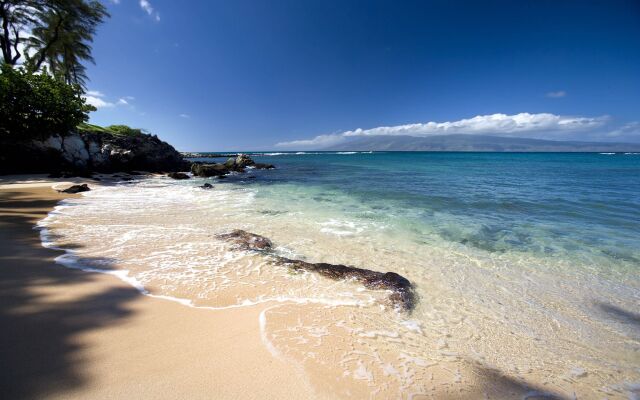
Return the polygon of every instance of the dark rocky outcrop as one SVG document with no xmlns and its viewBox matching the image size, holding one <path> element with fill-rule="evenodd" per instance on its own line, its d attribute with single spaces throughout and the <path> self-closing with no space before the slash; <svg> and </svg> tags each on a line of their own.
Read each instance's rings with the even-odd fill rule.
<svg viewBox="0 0 640 400">
<path fill-rule="evenodd" d="M 265 163 L 254 163 L 253 166 L 254 168 L 259 169 L 275 169 L 275 166 L 271 164 Z"/>
<path fill-rule="evenodd" d="M 229 158 L 223 165 L 230 171 L 242 169 L 243 168 L 237 165 L 236 165 L 235 161 L 233 158 Z"/>
<path fill-rule="evenodd" d="M 276 168 L 270 164 L 256 163 L 247 155 L 241 154 L 234 158 L 230 158 L 223 163 L 208 163 L 194 162 L 191 166 L 191 171 L 195 176 L 206 177 L 216 176 L 221 177 L 232 172 L 237 172 L 241 173 L 245 171 L 247 167 L 251 167 L 259 169 L 271 169 Z"/>
<path fill-rule="evenodd" d="M 88 186 L 87 184 L 76 184 L 78 185 L 73 185 L 63 190 L 59 190 L 58 192 L 65 193 L 74 194 L 82 192 L 90 191 L 91 190 Z"/>
<path fill-rule="evenodd" d="M 272 248 L 272 242 L 268 238 L 241 230 L 235 230 L 229 233 L 218 235 L 217 237 L 228 241 L 236 245 L 236 248 L 242 250 L 256 250 L 260 251 L 264 250 L 268 250 Z"/>
<path fill-rule="evenodd" d="M 153 172 L 168 171 L 178 171 L 188 169 L 189 165 L 183 160 L 182 155 L 170 145 L 155 136 L 144 134 L 130 136 L 91 132 L 70 133 L 64 136 L 52 135 L 42 140 L 12 141 L 0 139 L 0 174 L 17 173 L 54 173 L 62 171 L 70 171 L 76 174 L 88 171 L 107 172 L 141 170 Z"/>
<path fill-rule="evenodd" d="M 287 266 L 295 271 L 306 271 L 318 274 L 329 279 L 340 280 L 353 279 L 369 289 L 391 291 L 389 299 L 392 304 L 408 311 L 414 308 L 416 299 L 411 282 L 399 274 L 392 272 L 381 272 L 339 264 L 317 263 L 311 263 L 270 254 L 275 264 Z M 268 238 L 242 230 L 235 230 L 226 234 L 218 235 L 219 238 L 227 240 L 234 244 L 237 249 L 261 251 L 266 252 L 272 249 L 272 243 Z"/>
<path fill-rule="evenodd" d="M 317 273 L 327 278 L 335 280 L 353 279 L 363 284 L 366 288 L 371 289 L 389 290 L 392 292 L 389 297 L 392 304 L 399 306 L 406 310 L 411 310 L 415 305 L 415 297 L 410 281 L 398 274 L 393 272 L 381 272 L 338 264 L 318 263 L 310 263 L 303 261 L 290 259 L 282 257 L 276 257 L 277 262 L 284 264 L 296 271 L 305 271 Z"/>
<path fill-rule="evenodd" d="M 231 171 L 223 164 L 213 163 L 215 164 L 209 164 L 193 163 L 191 166 L 191 171 L 193 175 L 201 177 L 221 176 L 226 174 Z"/>
<path fill-rule="evenodd" d="M 254 165 L 256 163 L 247 155 L 243 154 L 239 154 L 234 161 L 233 161 L 236 168 L 243 168 Z"/>
<path fill-rule="evenodd" d="M 173 179 L 180 180 L 190 179 L 190 176 L 184 173 L 180 172 L 172 172 L 167 175 L 167 176 Z"/>
</svg>

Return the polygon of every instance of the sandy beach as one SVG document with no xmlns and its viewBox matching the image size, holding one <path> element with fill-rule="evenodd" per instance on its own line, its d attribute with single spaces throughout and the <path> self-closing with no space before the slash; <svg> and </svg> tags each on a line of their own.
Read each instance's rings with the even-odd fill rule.
<svg viewBox="0 0 640 400">
<path fill-rule="evenodd" d="M 111 276 L 68 269 L 54 263 L 54 258 L 62 252 L 42 248 L 38 232 L 32 228 L 65 196 L 51 189 L 53 183 L 42 179 L 38 183 L 12 184 L 3 179 L 0 189 L 0 323 L 0 358 L 3 364 L 0 385 L 3 398 L 93 399 L 116 398 L 300 398 L 316 397 L 295 368 L 273 357 L 262 344 L 258 324 L 260 308 L 246 308 L 217 312 L 189 308 L 173 302 L 143 296 L 133 288 Z"/>
<path fill-rule="evenodd" d="M 107 399 L 640 400 L 640 116 L 640 74 L 640 1 L 530 2 L 515 1 L 311 2 L 217 1 L 103 0 L 1 0 L 0 5 L 0 361 L 0 400 L 45 399 Z"/>
<path fill-rule="evenodd" d="M 188 307 L 171 301 L 144 296 L 139 291 L 113 276 L 70 269 L 55 263 L 55 258 L 64 252 L 44 248 L 35 225 L 62 200 L 75 195 L 59 193 L 52 188 L 63 188 L 74 183 L 97 184 L 91 181 L 56 182 L 40 176 L 5 178 L 0 186 L 0 317 L 3 328 L 0 332 L 0 357 L 6 367 L 0 379 L 3 397 L 15 399 L 44 398 L 52 399 L 161 398 L 210 399 L 351 398 L 367 398 L 370 389 L 364 381 L 337 382 L 331 371 L 272 355 L 261 338 L 259 323 L 260 315 L 270 304 L 215 311 Z M 457 388 L 449 386 L 451 371 L 441 367 L 433 368 L 430 384 L 438 389 L 431 394 L 437 398 L 508 398 L 534 392 L 535 388 L 468 364 L 464 370 L 473 378 Z M 332 359 L 338 356 L 330 345 L 320 352 L 323 358 Z M 325 318 L 337 319 L 345 317 L 332 310 Z M 290 325 L 291 317 L 278 323 L 285 328 Z"/>
<path fill-rule="evenodd" d="M 453 353 L 435 337 L 416 335 L 405 329 L 401 336 L 383 331 L 366 330 L 368 321 L 358 319 L 366 311 L 315 304 L 270 301 L 226 309 L 193 308 L 175 301 L 144 295 L 136 288 L 112 275 L 68 268 L 54 261 L 64 252 L 44 247 L 36 225 L 63 199 L 82 196 L 59 193 L 57 189 L 76 183 L 88 183 L 97 194 L 100 183 L 90 180 L 63 181 L 37 176 L 3 177 L 0 183 L 0 342 L 0 358 L 3 372 L 0 376 L 0 392 L 3 398 L 94 399 L 131 397 L 135 398 L 242 399 L 368 398 L 507 399 L 515 398 L 538 399 L 593 398 L 591 375 L 569 376 L 549 383 L 544 371 L 529 370 L 523 377 L 493 367 L 488 363 Z M 406 383 L 375 371 L 375 364 L 364 364 L 358 356 L 368 361 L 367 346 L 372 346 L 377 362 L 396 363 L 397 367 L 386 364 L 389 371 L 404 371 L 409 378 Z M 399 342 L 398 337 L 409 338 L 409 345 L 428 355 L 446 354 L 448 358 L 433 362 L 401 352 L 399 356 L 390 346 Z M 510 347 L 518 357 L 532 356 L 540 351 L 516 340 Z M 255 297 L 256 288 L 249 290 L 236 286 L 226 290 L 230 301 L 235 303 L 233 296 Z M 70 249 L 88 248 L 92 242 L 80 236 L 63 247 Z M 292 291 L 296 282 L 268 280 L 268 284 Z M 606 391 L 609 398 L 622 398 L 625 387 Z M 163 286 L 153 282 L 147 287 L 153 293 L 162 294 Z M 336 283 L 335 292 L 348 290 L 344 283 Z M 154 243 L 152 248 L 170 252 L 165 245 Z M 185 299 L 192 294 L 185 291 L 174 294 Z M 121 185 L 120 190 L 127 193 L 136 189 Z M 485 342 L 492 343 L 491 336 L 477 336 Z M 345 335 L 348 320 L 355 328 Z M 231 270 L 242 269 L 236 259 Z M 110 265 L 114 270 L 124 268 L 119 263 Z M 216 249 L 208 247 L 207 253 L 210 258 Z M 377 311 L 382 316 L 391 314 L 387 311 Z"/>
</svg>

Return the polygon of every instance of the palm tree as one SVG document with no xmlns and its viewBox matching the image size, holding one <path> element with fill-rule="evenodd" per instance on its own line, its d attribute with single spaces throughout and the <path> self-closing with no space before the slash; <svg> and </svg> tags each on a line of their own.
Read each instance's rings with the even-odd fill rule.
<svg viewBox="0 0 640 400">
<path fill-rule="evenodd" d="M 0 47 L 2 51 L 2 62 L 12 66 L 16 65 L 22 56 L 20 49 L 20 45 L 25 39 L 22 34 L 24 30 L 38 23 L 35 14 L 42 11 L 46 6 L 46 0 L 0 0 Z"/>
<path fill-rule="evenodd" d="M 73 0 L 57 0 L 56 6 L 39 13 L 38 18 L 42 23 L 32 29 L 31 36 L 27 41 L 27 52 L 33 52 L 27 64 L 32 71 L 38 71 L 46 64 L 52 74 L 70 84 L 78 84 L 84 87 L 87 79 L 83 62 L 95 63 L 91 53 L 91 46 L 97 25 L 108 15 L 103 5 L 97 1 Z"/>
</svg>

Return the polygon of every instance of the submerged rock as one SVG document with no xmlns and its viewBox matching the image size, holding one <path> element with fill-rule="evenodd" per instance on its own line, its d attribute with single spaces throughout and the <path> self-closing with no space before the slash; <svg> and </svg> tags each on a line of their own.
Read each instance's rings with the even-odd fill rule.
<svg viewBox="0 0 640 400">
<path fill-rule="evenodd" d="M 305 261 L 292 259 L 275 255 L 272 255 L 275 264 L 284 265 L 296 271 L 306 271 L 318 274 L 329 279 L 338 280 L 352 279 L 362 284 L 365 288 L 376 290 L 387 290 L 391 291 L 389 299 L 392 304 L 408 311 L 414 308 L 416 299 L 411 282 L 403 276 L 393 272 L 381 272 L 339 264 L 319 263 L 310 263 Z M 272 243 L 268 238 L 242 230 L 235 230 L 229 233 L 218 235 L 218 238 L 224 239 L 233 243 L 240 249 L 245 250 L 268 251 L 272 249 Z"/>
<path fill-rule="evenodd" d="M 167 176 L 173 179 L 180 180 L 190 179 L 190 176 L 184 173 L 180 172 L 172 172 L 167 175 Z"/>
<path fill-rule="evenodd" d="M 208 190 L 208 189 L 212 189 L 213 187 L 213 185 L 209 183 L 206 183 L 201 186 L 199 186 L 200 188 Z"/>
<path fill-rule="evenodd" d="M 392 272 L 381 272 L 360 268 L 338 264 L 320 263 L 311 263 L 300 260 L 289 259 L 284 257 L 276 257 L 276 262 L 286 265 L 296 271 L 306 271 L 316 273 L 327 278 L 335 280 L 340 280 L 353 279 L 359 282 L 368 289 L 379 290 L 390 290 L 391 292 L 389 299 L 393 305 L 398 306 L 406 310 L 412 310 L 415 305 L 415 296 L 411 282 L 399 274 Z"/>
<path fill-rule="evenodd" d="M 217 235 L 217 237 L 234 243 L 240 250 L 255 250 L 260 251 L 272 249 L 272 242 L 268 238 L 242 230 L 235 230 L 229 233 Z"/>
<path fill-rule="evenodd" d="M 82 192 L 90 191 L 91 190 L 88 186 L 87 184 L 82 184 L 78 185 L 73 185 L 68 188 L 63 190 L 59 190 L 58 192 L 63 193 L 67 193 L 74 194 Z"/>
</svg>

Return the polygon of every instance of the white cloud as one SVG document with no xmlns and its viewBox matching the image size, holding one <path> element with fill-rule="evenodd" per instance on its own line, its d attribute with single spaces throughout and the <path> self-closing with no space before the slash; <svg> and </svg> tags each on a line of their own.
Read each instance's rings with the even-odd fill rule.
<svg viewBox="0 0 640 400">
<path fill-rule="evenodd" d="M 182 113 L 184 114 L 179 114 L 179 117 L 187 119 L 191 118 L 190 117 L 190 115 L 186 114 Z"/>
<path fill-rule="evenodd" d="M 85 93 L 89 96 L 98 97 L 104 97 L 104 94 L 102 92 L 94 90 L 90 90 Z"/>
<path fill-rule="evenodd" d="M 160 16 L 158 12 L 154 10 L 153 6 L 151 4 L 148 0 L 139 0 L 139 4 L 142 9 L 143 10 L 151 17 L 155 19 L 155 20 L 159 22 L 160 20 Z"/>
<path fill-rule="evenodd" d="M 111 3 L 116 4 L 120 4 L 120 0 L 110 0 Z"/>
<path fill-rule="evenodd" d="M 139 2 L 140 6 L 147 14 L 152 15 L 153 11 L 154 11 L 153 8 L 148 0 L 140 0 Z"/>
<path fill-rule="evenodd" d="M 312 139 L 302 140 L 297 140 L 286 142 L 281 142 L 276 144 L 276 146 L 281 147 L 301 148 L 305 147 L 309 147 L 320 148 L 328 146 L 339 143 L 345 140 L 345 136 L 342 134 L 326 134 L 324 135 L 319 135 Z"/>
<path fill-rule="evenodd" d="M 339 143 L 350 137 L 363 136 L 406 136 L 423 137 L 435 135 L 456 134 L 478 134 L 504 136 L 537 137 L 553 137 L 559 134 L 584 131 L 603 126 L 608 120 L 608 116 L 592 117 L 585 117 L 563 116 L 546 113 L 532 114 L 526 112 L 512 115 L 500 114 L 482 115 L 456 121 L 418 123 L 394 126 L 386 126 L 369 129 L 357 129 L 335 134 L 321 135 L 311 139 L 277 143 L 279 147 L 321 147 Z"/>
<path fill-rule="evenodd" d="M 115 104 L 104 100 L 100 97 L 98 96 L 93 96 L 89 94 L 89 91 L 84 97 L 86 101 L 86 103 L 95 107 L 99 109 L 102 108 L 107 108 L 114 107 Z"/>
<path fill-rule="evenodd" d="M 99 109 L 102 108 L 111 108 L 117 106 L 121 106 L 130 105 L 130 101 L 134 99 L 132 96 L 124 96 L 118 99 L 116 102 L 108 101 L 105 94 L 99 91 L 95 90 L 88 90 L 84 96 L 87 104 L 93 105 L 95 107 Z"/>
<path fill-rule="evenodd" d="M 560 90 L 561 91 L 554 91 L 546 93 L 546 97 L 553 98 L 561 98 L 566 96 L 568 94 L 564 91 Z"/>
<path fill-rule="evenodd" d="M 620 139 L 627 138 L 636 138 L 640 137 L 640 121 L 633 121 L 627 123 L 616 129 L 612 131 L 608 132 L 606 136 L 610 138 L 616 138 Z"/>
<path fill-rule="evenodd" d="M 598 117 L 592 118 L 584 117 L 561 116 L 548 113 L 533 114 L 527 113 L 522 113 L 513 115 L 499 114 L 483 115 L 451 122 L 431 122 L 385 127 L 380 127 L 364 130 L 359 128 L 353 131 L 343 132 L 344 136 L 404 135 L 415 136 L 423 136 L 460 133 L 465 134 L 511 134 L 536 131 L 558 131 L 581 130 L 603 125 L 607 117 Z"/>
</svg>

